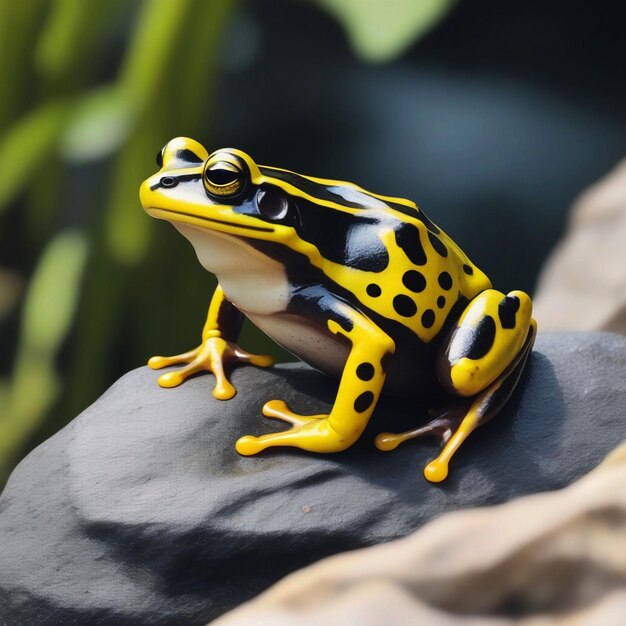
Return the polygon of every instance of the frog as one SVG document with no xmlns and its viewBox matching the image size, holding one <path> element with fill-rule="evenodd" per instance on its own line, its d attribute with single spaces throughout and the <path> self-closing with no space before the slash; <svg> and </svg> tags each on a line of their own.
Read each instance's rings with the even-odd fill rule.
<svg viewBox="0 0 626 626">
<path fill-rule="evenodd" d="M 453 240 L 411 200 L 369 192 L 355 183 L 304 175 L 280 167 L 259 165 L 247 152 L 229 147 L 209 153 L 202 144 L 186 136 L 170 140 L 157 155 L 157 172 L 140 184 L 140 202 L 149 216 L 170 222 L 192 245 L 201 265 L 217 279 L 198 347 L 174 356 L 153 356 L 147 363 L 153 369 L 169 368 L 157 379 L 161 388 L 175 387 L 197 373 L 208 371 L 216 377 L 212 396 L 225 401 L 236 395 L 229 373 L 237 364 L 271 367 L 273 358 L 244 351 L 237 342 L 245 318 L 302 361 L 339 381 L 336 396 L 328 414 L 299 415 L 280 399 L 267 400 L 261 412 L 267 417 L 284 421 L 289 427 L 276 432 L 238 437 L 234 449 L 243 456 L 251 456 L 273 447 L 294 447 L 314 453 L 337 453 L 355 444 L 365 429 L 384 390 L 385 395 L 410 398 L 403 406 L 429 406 L 426 419 L 416 420 L 418 427 L 402 432 L 380 432 L 373 441 L 378 450 L 389 452 L 407 440 L 434 436 L 440 446 L 438 455 L 423 467 L 423 477 L 435 484 L 447 478 L 452 458 L 473 430 L 498 415 L 509 400 L 525 369 L 537 331 L 530 297 L 523 291 L 500 292 Z"/>
</svg>

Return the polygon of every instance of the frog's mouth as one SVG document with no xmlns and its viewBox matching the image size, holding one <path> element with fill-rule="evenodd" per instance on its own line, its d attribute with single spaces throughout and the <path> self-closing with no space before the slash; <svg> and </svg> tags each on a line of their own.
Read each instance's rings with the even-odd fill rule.
<svg viewBox="0 0 626 626">
<path fill-rule="evenodd" d="M 207 224 L 214 223 L 236 228 L 261 232 L 274 232 L 274 228 L 260 226 L 240 224 L 219 219 L 199 215 L 178 210 L 173 210 L 154 207 L 146 207 L 146 212 L 152 216 L 159 219 L 180 221 L 207 228 Z"/>
</svg>

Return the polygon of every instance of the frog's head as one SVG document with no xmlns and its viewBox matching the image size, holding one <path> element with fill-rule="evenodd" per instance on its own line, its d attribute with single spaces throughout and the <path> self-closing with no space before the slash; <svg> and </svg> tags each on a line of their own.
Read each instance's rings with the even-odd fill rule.
<svg viewBox="0 0 626 626">
<path fill-rule="evenodd" d="M 267 185 L 256 163 L 244 152 L 234 149 L 220 149 L 209 155 L 203 146 L 189 138 L 179 137 L 169 142 L 157 156 L 158 172 L 143 182 L 140 191 L 140 199 L 145 210 L 152 216 L 170 221 L 176 224 L 186 224 L 231 235 L 274 240 L 283 238 L 289 234 L 287 227 L 295 218 L 286 195 L 277 192 Z"/>
<path fill-rule="evenodd" d="M 326 259 L 340 264 L 367 269 L 387 261 L 387 252 L 379 236 L 379 229 L 371 227 L 402 218 L 402 214 L 417 216 L 415 205 L 409 201 L 372 194 L 351 183 L 305 176 L 287 170 L 259 165 L 245 152 L 235 149 L 221 149 L 209 154 L 197 141 L 180 137 L 169 142 L 157 156 L 159 171 L 142 184 L 140 194 L 143 207 L 152 216 L 170 221 L 193 241 L 194 235 L 189 229 L 244 239 L 249 243 L 256 241 L 272 242 L 305 255 L 318 267 Z"/>
</svg>

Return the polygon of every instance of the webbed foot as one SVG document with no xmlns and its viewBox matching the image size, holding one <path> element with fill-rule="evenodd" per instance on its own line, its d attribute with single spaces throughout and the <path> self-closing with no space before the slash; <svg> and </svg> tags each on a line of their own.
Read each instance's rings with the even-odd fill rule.
<svg viewBox="0 0 626 626">
<path fill-rule="evenodd" d="M 442 412 L 437 418 L 420 427 L 399 433 L 382 432 L 375 437 L 375 446 L 382 451 L 392 451 L 404 442 L 419 437 L 435 437 L 443 445 L 447 444 L 453 434 L 459 427 L 468 408 L 467 403 L 460 403 L 459 405 Z M 428 464 L 424 469 L 424 477 L 431 482 L 441 482 L 447 477 L 449 459 L 440 456 Z"/>
<path fill-rule="evenodd" d="M 282 420 L 294 426 L 286 431 L 262 435 L 258 437 L 250 435 L 242 437 L 236 442 L 236 449 L 238 453 L 247 456 L 253 455 L 267 448 L 277 446 L 291 446 L 314 452 L 337 452 L 345 449 L 354 443 L 356 438 L 344 436 L 334 430 L 329 423 L 329 416 L 324 414 L 308 416 L 302 416 L 292 412 L 284 401 L 278 400 L 271 400 L 265 404 L 262 411 L 265 416 Z"/>
<path fill-rule="evenodd" d="M 236 394 L 236 390 L 229 380 L 224 369 L 240 363 L 249 363 L 261 367 L 269 367 L 274 363 L 274 359 L 267 355 L 257 355 L 246 352 L 234 343 L 226 340 L 219 336 L 209 336 L 196 348 L 185 353 L 169 357 L 155 356 L 149 359 L 148 366 L 155 370 L 181 363 L 187 363 L 185 367 L 175 371 L 165 373 L 158 378 L 158 384 L 162 387 L 169 388 L 177 386 L 184 382 L 187 378 L 199 372 L 206 371 L 213 373 L 216 379 L 213 395 L 216 399 L 225 400 L 230 399 Z"/>
</svg>

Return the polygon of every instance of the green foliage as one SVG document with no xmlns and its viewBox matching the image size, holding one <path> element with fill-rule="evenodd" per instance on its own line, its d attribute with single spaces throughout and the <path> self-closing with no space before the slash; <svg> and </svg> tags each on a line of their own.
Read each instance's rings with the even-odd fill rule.
<svg viewBox="0 0 626 626">
<path fill-rule="evenodd" d="M 17 358 L 10 386 L 1 399 L 6 410 L 0 417 L 0 474 L 9 469 L 6 465 L 12 459 L 12 452 L 22 446 L 29 435 L 40 423 L 60 390 L 60 384 L 53 366 L 53 360 L 69 329 L 75 312 L 81 275 L 85 264 L 87 245 L 84 235 L 71 232 L 63 232 L 54 237 L 43 252 L 32 278 L 26 296 L 23 311 L 23 320 Z"/>
<path fill-rule="evenodd" d="M 172 88 L 195 98 L 191 110 L 209 110 L 220 36 L 236 3 L 230 0 L 144 0 L 140 2 L 61 0 L 46 5 L 31 0 L 23 3 L 3 3 L 0 8 L 0 44 L 0 76 L 7 98 L 0 99 L 0 166 L 5 171 L 0 181 L 1 240 L 27 252 L 15 266 L 0 270 L 0 321 L 8 326 L 3 335 L 8 339 L 15 307 L 19 307 L 19 335 L 10 373 L 0 381 L 0 485 L 22 451 L 56 428 L 100 394 L 110 381 L 113 362 L 123 353 L 132 367 L 146 361 L 148 341 L 139 337 L 145 327 L 158 336 L 158 327 L 144 321 L 147 311 L 160 309 L 152 283 L 155 277 L 169 277 L 181 292 L 194 291 L 193 280 L 207 287 L 197 298 L 178 298 L 196 305 L 200 317 L 207 304 L 210 281 L 188 272 L 176 277 L 166 255 L 148 259 L 152 222 L 138 207 L 138 184 L 154 170 L 154 154 L 168 139 L 178 134 L 205 134 L 197 114 L 181 118 L 181 111 L 170 106 L 156 107 L 154 102 L 168 102 Z M 78 209 L 81 232 L 70 232 L 60 227 L 67 222 L 67 184 L 90 166 L 101 172 L 101 188 L 70 198 Z M 120 28 L 125 29 L 125 49 L 114 82 L 97 80 L 100 66 Z M 174 71 L 190 52 L 197 55 L 202 44 L 201 74 Z M 128 326 L 137 328 L 136 349 L 117 349 Z M 194 323 L 195 332 L 181 331 L 181 340 L 192 342 L 202 324 L 201 318 Z M 19 297 L 20 277 L 31 274 L 23 301 Z M 22 226 L 18 233 L 5 232 L 5 224 Z M 201 81 L 209 87 L 194 90 L 194 80 Z M 163 227 L 157 237 L 167 238 Z M 135 301 L 131 311 L 125 303 Z"/>
<path fill-rule="evenodd" d="M 0 341 L 13 352 L 1 351 L 7 371 L 0 380 L 0 488 L 17 458 L 95 399 L 120 371 L 142 364 L 154 351 L 175 352 L 196 344 L 214 281 L 196 263 L 191 250 L 163 223 L 157 229 L 140 208 L 137 195 L 140 182 L 154 171 L 154 155 L 165 142 L 177 135 L 198 136 L 206 140 L 220 57 L 220 43 L 238 3 L 233 0 L 29 0 L 0 3 L 0 230 L 0 306 Z M 452 0 L 379 0 L 317 0 L 345 25 L 355 50 L 365 59 L 380 61 L 399 53 L 446 11 Z M 245 339 L 258 342 L 252 349 L 268 350 L 267 341 L 247 331 Z M 80 182 L 97 171 L 97 189 Z M 168 300 L 164 300 L 160 286 L 168 284 Z M 164 334 L 163 328 L 174 328 L 176 333 Z"/>
<path fill-rule="evenodd" d="M 93 89 L 76 103 L 70 120 L 61 138 L 60 145 L 61 156 L 69 162 L 79 163 L 98 160 L 109 157 L 124 143 L 132 126 L 131 106 L 124 91 L 114 85 L 106 85 L 100 88 Z"/>
<path fill-rule="evenodd" d="M 454 4 L 455 0 L 315 0 L 340 21 L 345 28 L 354 52 L 363 59 L 370 62 L 381 62 L 390 60 L 403 52 L 415 41 L 441 20 Z"/>
<path fill-rule="evenodd" d="M 56 148 L 68 111 L 68 106 L 65 102 L 53 102 L 43 104 L 15 123 L 2 138 L 0 145 L 0 168 L 4 173 L 0 180 L 0 210 L 5 209 L 18 193 L 30 180 L 32 173 L 42 166 Z"/>
</svg>

